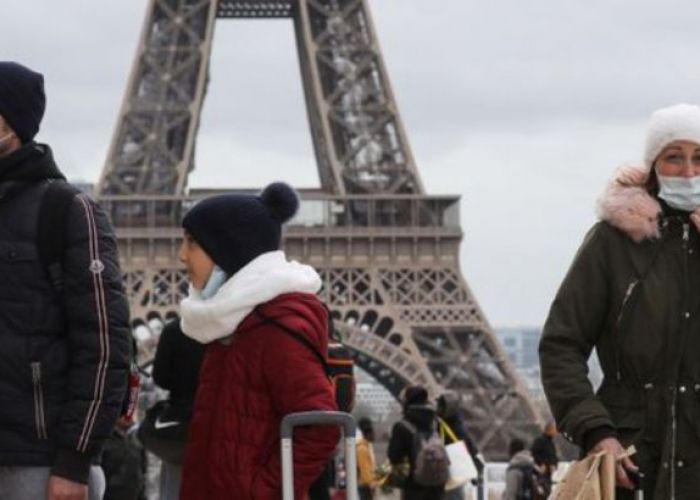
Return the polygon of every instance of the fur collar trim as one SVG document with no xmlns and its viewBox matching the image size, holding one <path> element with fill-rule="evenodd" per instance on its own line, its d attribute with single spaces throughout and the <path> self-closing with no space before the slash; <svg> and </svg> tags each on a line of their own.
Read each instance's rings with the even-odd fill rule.
<svg viewBox="0 0 700 500">
<path fill-rule="evenodd" d="M 262 254 L 248 264 L 231 277 L 213 296 L 205 300 L 199 296 L 199 292 L 190 287 L 189 295 L 180 304 L 182 330 L 188 336 L 204 344 L 232 335 L 243 320 L 256 306 L 267 302 L 282 294 L 297 292 L 316 294 L 321 288 L 321 278 L 312 267 L 287 260 L 282 250 Z"/>
<path fill-rule="evenodd" d="M 661 237 L 658 222 L 662 209 L 660 204 L 644 187 L 649 175 L 649 170 L 642 166 L 626 165 L 617 170 L 613 179 L 607 186 L 598 201 L 597 211 L 598 217 L 624 232 L 636 242 Z"/>
</svg>

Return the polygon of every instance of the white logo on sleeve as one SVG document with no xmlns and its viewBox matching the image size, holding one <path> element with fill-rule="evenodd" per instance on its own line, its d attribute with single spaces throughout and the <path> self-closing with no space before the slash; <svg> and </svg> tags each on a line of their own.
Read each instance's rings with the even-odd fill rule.
<svg viewBox="0 0 700 500">
<path fill-rule="evenodd" d="M 93 274 L 100 274 L 105 268 L 104 264 L 98 259 L 96 259 L 91 262 L 89 269 Z"/>
</svg>

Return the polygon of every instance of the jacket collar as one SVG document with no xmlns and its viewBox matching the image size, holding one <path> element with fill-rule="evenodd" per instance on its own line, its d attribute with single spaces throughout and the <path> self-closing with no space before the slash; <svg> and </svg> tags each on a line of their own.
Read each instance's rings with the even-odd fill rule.
<svg viewBox="0 0 700 500">
<path fill-rule="evenodd" d="M 48 145 L 32 142 L 22 146 L 22 147 L 10 154 L 0 159 L 0 183 L 13 182 L 35 182 L 50 179 L 58 179 L 65 180 L 65 176 L 60 171 L 55 163 L 51 149 Z"/>
</svg>

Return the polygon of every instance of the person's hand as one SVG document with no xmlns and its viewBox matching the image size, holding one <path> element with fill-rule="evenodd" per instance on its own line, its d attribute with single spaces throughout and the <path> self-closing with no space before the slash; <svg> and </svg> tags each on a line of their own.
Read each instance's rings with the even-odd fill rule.
<svg viewBox="0 0 700 500">
<path fill-rule="evenodd" d="M 62 477 L 50 475 L 47 490 L 47 500 L 87 500 L 88 496 L 88 486 L 84 484 L 71 481 Z"/>
<path fill-rule="evenodd" d="M 613 438 L 605 438 L 596 444 L 590 452 L 595 453 L 603 451 L 608 453 L 616 458 L 616 481 L 618 486 L 630 490 L 634 489 L 634 485 L 627 472 L 638 472 L 638 468 L 626 454 L 625 450 L 617 439 Z"/>
</svg>

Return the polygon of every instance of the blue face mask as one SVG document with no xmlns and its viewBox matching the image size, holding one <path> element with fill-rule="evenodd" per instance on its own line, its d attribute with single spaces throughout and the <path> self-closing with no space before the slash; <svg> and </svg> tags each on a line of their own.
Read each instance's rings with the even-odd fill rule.
<svg viewBox="0 0 700 500">
<path fill-rule="evenodd" d="M 660 188 L 658 196 L 666 202 L 670 206 L 676 209 L 690 212 L 700 207 L 700 176 L 690 177 L 691 178 L 659 176 L 658 179 Z"/>
<path fill-rule="evenodd" d="M 200 294 L 201 299 L 205 300 L 210 298 L 214 296 L 221 286 L 228 280 L 228 276 L 222 269 L 215 265 L 205 285 L 201 291 Z"/>
</svg>

